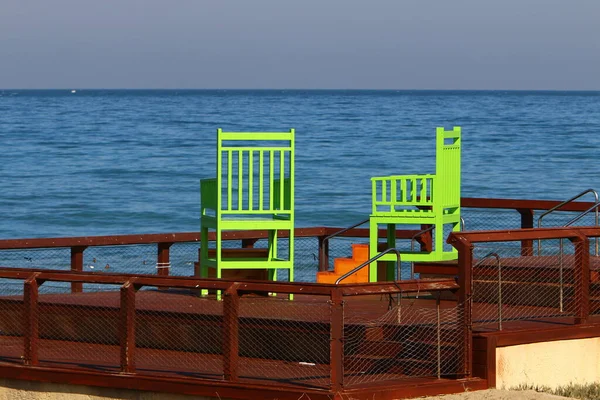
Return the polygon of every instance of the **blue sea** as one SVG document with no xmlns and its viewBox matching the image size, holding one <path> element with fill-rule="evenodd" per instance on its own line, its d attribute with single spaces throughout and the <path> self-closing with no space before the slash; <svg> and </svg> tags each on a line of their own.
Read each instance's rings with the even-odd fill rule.
<svg viewBox="0 0 600 400">
<path fill-rule="evenodd" d="M 436 91 L 218 90 L 105 90 L 0 90 L 0 137 L 2 160 L 0 167 L 0 238 L 13 238 L 197 231 L 199 227 L 199 180 L 215 175 L 216 129 L 239 131 L 273 131 L 296 128 L 296 226 L 346 226 L 368 217 L 370 206 L 370 176 L 435 172 L 435 126 L 463 127 L 462 174 L 462 197 L 565 199 L 591 187 L 600 190 L 600 92 Z"/>
</svg>

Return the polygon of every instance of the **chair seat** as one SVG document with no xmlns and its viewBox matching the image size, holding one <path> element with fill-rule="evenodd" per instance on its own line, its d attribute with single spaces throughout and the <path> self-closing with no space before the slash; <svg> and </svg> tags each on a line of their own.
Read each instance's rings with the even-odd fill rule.
<svg viewBox="0 0 600 400">
<path fill-rule="evenodd" d="M 423 252 L 417 251 L 413 252 L 409 251 L 400 251 L 401 259 L 402 262 L 411 262 L 434 261 L 448 261 L 457 259 L 457 254 L 456 250 L 447 252 L 441 251 Z M 396 254 L 390 253 L 381 257 L 378 261 L 397 261 Z"/>
<path fill-rule="evenodd" d="M 293 269 L 293 261 L 279 258 L 222 258 L 220 264 L 218 264 L 220 269 L 251 269 L 262 268 Z M 215 258 L 207 258 L 202 262 L 209 267 L 217 267 L 217 262 Z"/>
<path fill-rule="evenodd" d="M 404 218 L 427 219 L 434 219 L 437 215 L 437 213 L 430 210 L 401 210 L 403 211 L 389 212 L 379 212 L 375 214 L 371 214 L 370 218 L 379 218 L 377 217 L 386 218 L 399 218 L 406 219 Z"/>
<path fill-rule="evenodd" d="M 226 230 L 264 230 L 287 229 L 293 229 L 293 223 L 289 220 L 274 219 L 268 218 L 262 219 L 258 218 L 244 219 L 235 218 L 237 219 L 221 219 L 218 224 L 221 229 Z"/>
</svg>

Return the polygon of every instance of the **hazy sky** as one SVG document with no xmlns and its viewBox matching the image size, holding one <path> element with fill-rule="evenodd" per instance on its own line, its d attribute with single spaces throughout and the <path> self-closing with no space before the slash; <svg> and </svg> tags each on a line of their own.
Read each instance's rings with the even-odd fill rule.
<svg viewBox="0 0 600 400">
<path fill-rule="evenodd" d="M 0 88 L 362 88 L 385 89 L 573 89 L 600 90 L 600 0 L 414 0 L 235 0 L 0 0 Z"/>
</svg>

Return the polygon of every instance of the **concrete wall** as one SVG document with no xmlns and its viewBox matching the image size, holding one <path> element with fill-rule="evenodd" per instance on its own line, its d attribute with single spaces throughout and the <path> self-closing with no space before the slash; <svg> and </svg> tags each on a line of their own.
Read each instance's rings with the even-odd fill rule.
<svg viewBox="0 0 600 400">
<path fill-rule="evenodd" d="M 0 379 L 0 400 L 108 400 L 192 400 L 210 400 L 215 399 L 227 400 L 219 396 L 212 397 L 190 396 L 162 393 L 137 391 L 122 389 L 103 388 L 78 385 L 47 383 L 32 381 Z"/>
<path fill-rule="evenodd" d="M 496 352 L 496 387 L 508 389 L 523 385 L 546 386 L 552 388 L 568 385 L 570 383 L 578 383 L 582 384 L 600 382 L 600 338 L 587 338 L 527 344 L 504 347 L 497 347 Z"/>
</svg>

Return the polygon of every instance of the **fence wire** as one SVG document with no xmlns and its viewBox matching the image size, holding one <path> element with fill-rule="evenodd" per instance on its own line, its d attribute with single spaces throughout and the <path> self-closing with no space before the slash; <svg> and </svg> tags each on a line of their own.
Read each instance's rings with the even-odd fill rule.
<svg viewBox="0 0 600 400">
<path fill-rule="evenodd" d="M 219 380 L 223 379 L 222 333 L 223 303 L 209 298 L 197 296 L 198 290 L 168 290 L 146 287 L 136 293 L 136 370 L 145 373 L 157 373 Z"/>
<path fill-rule="evenodd" d="M 578 301 L 575 297 L 575 284 L 578 278 L 578 271 L 575 267 L 574 245 L 567 240 L 563 240 L 562 245 L 544 243 L 541 254 L 535 251 L 534 255 L 523 256 L 520 248 L 495 245 L 479 245 L 474 249 L 473 272 L 473 319 L 474 329 L 502 329 L 514 325 L 515 321 L 527 321 L 543 319 L 572 317 L 576 314 Z"/>
<path fill-rule="evenodd" d="M 155 274 L 157 265 L 157 251 L 156 244 L 143 244 L 141 245 L 101 246 L 86 248 L 83 254 L 83 270 L 93 272 L 99 271 L 113 273 L 146 274 Z"/>
<path fill-rule="evenodd" d="M 0 279 L 0 347 L 2 350 L 0 353 L 0 361 L 22 364 L 23 360 L 22 356 L 24 351 L 23 340 L 23 280 Z"/>
<path fill-rule="evenodd" d="M 38 311 L 39 315 L 39 354 L 40 366 L 58 366 L 64 368 L 81 368 L 114 372 L 119 370 L 120 364 L 119 320 L 120 299 L 119 292 L 120 285 L 99 285 L 92 291 L 85 293 L 70 294 L 70 282 L 46 282 L 39 287 Z"/>
<path fill-rule="evenodd" d="M 316 387 L 325 388 L 329 386 L 330 378 L 330 306 L 328 297 L 315 297 L 312 302 L 290 301 L 272 296 L 266 297 L 253 296 L 241 298 L 239 308 L 240 317 L 239 322 L 239 373 L 241 377 L 254 380 L 290 384 L 305 387 Z"/>
<path fill-rule="evenodd" d="M 20 268 L 43 269 L 57 269 L 62 270 L 70 268 L 70 248 L 32 248 L 30 249 L 0 249 L 0 267 Z"/>
<path fill-rule="evenodd" d="M 419 377 L 452 377 L 462 373 L 464 349 L 463 338 L 464 331 L 460 319 L 461 306 L 454 301 L 438 300 L 436 293 L 423 293 L 416 297 L 415 295 L 402 297 L 392 308 L 388 308 L 388 299 L 382 298 L 378 304 L 373 303 L 369 304 L 370 313 L 352 311 L 352 303 L 346 307 L 344 338 L 344 385 L 353 385 Z"/>
<path fill-rule="evenodd" d="M 187 276 L 189 277 L 194 275 L 194 264 L 198 262 L 199 258 L 199 249 L 200 247 L 199 242 L 183 242 L 179 243 L 174 243 L 170 248 L 170 265 L 168 266 L 157 265 L 157 269 L 168 267 L 169 271 L 169 275 L 178 276 Z"/>
</svg>

